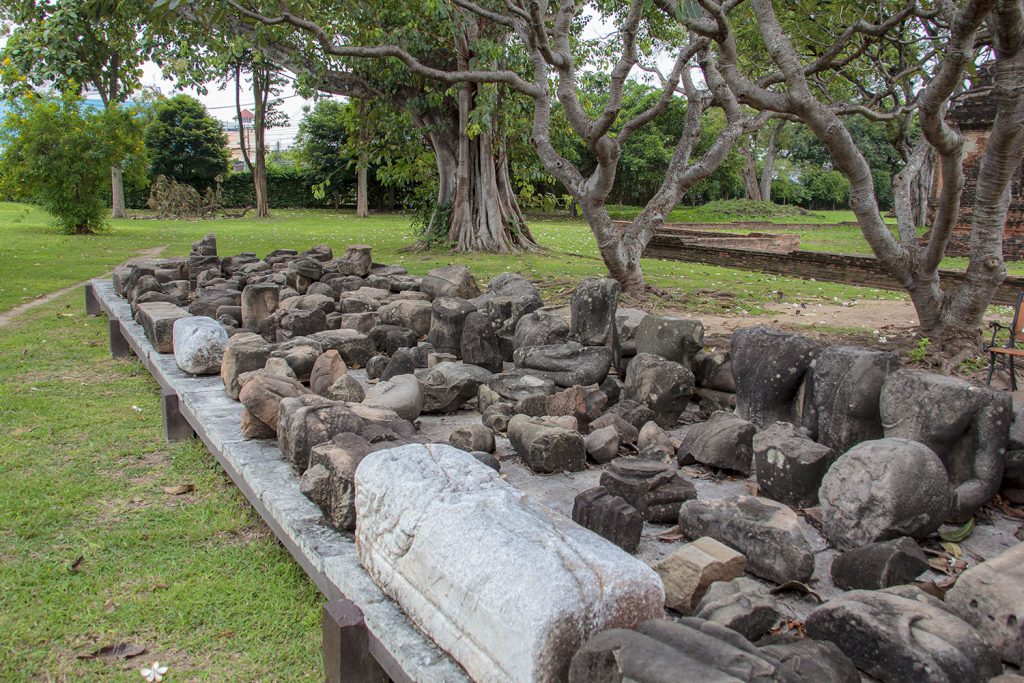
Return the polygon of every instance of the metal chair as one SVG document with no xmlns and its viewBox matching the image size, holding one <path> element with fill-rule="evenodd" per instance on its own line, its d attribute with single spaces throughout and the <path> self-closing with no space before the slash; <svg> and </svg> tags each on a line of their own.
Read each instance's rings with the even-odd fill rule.
<svg viewBox="0 0 1024 683">
<path fill-rule="evenodd" d="M 1024 348 L 1017 348 L 1018 340 L 1024 342 L 1024 316 L 1022 312 L 1022 302 L 1024 302 L 1024 292 L 1020 293 L 1016 301 L 1012 323 L 1009 327 L 993 321 L 989 323 L 989 327 L 993 329 L 990 344 L 985 347 L 985 351 L 990 354 L 990 364 L 986 384 L 990 384 L 994 374 L 996 366 L 997 356 L 1001 356 L 1005 368 L 1008 364 L 1011 383 L 1011 390 L 1016 391 L 1017 387 L 1014 358 L 1024 356 Z M 1004 346 L 997 346 L 995 342 L 996 336 L 1000 330 L 1008 330 L 1009 338 Z"/>
</svg>

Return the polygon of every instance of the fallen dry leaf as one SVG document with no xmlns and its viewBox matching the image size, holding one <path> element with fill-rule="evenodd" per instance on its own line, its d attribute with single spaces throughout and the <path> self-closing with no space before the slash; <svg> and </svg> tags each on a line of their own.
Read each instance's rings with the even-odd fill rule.
<svg viewBox="0 0 1024 683">
<path fill-rule="evenodd" d="M 923 591 L 940 599 L 944 599 L 946 592 L 956 583 L 957 577 L 952 577 L 941 582 L 931 581 L 922 581 L 916 582 L 913 584 Z"/>
<path fill-rule="evenodd" d="M 170 495 L 181 495 L 193 492 L 196 487 L 192 484 L 181 484 L 168 487 L 163 487 L 163 493 Z"/>
<path fill-rule="evenodd" d="M 669 542 L 673 542 L 684 539 L 684 537 L 678 526 L 676 526 L 660 534 L 656 537 L 659 541 L 668 543 Z"/>
<path fill-rule="evenodd" d="M 79 555 L 69 566 L 69 572 L 77 572 L 77 571 L 84 560 L 84 555 Z"/>
<path fill-rule="evenodd" d="M 129 659 L 144 654 L 147 650 L 146 646 L 133 643 L 116 643 L 118 644 L 103 646 L 90 653 L 78 655 L 76 659 L 83 660 L 102 659 L 107 661 L 121 659 Z"/>
<path fill-rule="evenodd" d="M 796 592 L 811 596 L 820 604 L 824 603 L 823 598 L 815 591 L 811 587 L 804 583 L 799 581 L 791 580 L 773 588 L 770 591 L 771 594 L 777 594 L 790 591 Z"/>
</svg>

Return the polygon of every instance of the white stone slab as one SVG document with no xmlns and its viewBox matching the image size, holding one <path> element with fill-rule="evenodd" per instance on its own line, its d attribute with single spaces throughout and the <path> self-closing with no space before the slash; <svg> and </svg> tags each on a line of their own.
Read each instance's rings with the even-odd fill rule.
<svg viewBox="0 0 1024 683">
<path fill-rule="evenodd" d="M 664 592 L 660 578 L 646 564 L 611 543 L 517 491 L 467 453 L 446 445 L 415 444 L 373 453 L 361 462 L 356 472 L 357 546 L 361 563 L 385 592 L 395 598 L 412 620 L 480 682 L 533 682 L 565 680 L 571 657 L 589 635 L 606 628 L 630 628 L 650 618 L 663 616 Z"/>
</svg>

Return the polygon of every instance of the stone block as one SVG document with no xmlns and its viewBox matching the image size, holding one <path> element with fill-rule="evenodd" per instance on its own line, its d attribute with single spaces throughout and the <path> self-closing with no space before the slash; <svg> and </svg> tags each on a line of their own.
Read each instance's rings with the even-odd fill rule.
<svg viewBox="0 0 1024 683">
<path fill-rule="evenodd" d="M 728 581 L 743 575 L 746 565 L 746 558 L 740 553 L 710 537 L 702 537 L 683 545 L 653 567 L 662 579 L 665 588 L 666 606 L 684 615 L 690 615 L 713 582 Z"/>
<path fill-rule="evenodd" d="M 191 316 L 189 312 L 171 303 L 165 301 L 139 304 L 136 319 L 142 326 L 148 339 L 158 353 L 173 353 L 173 327 L 176 320 Z"/>
<path fill-rule="evenodd" d="M 614 494 L 623 498 L 638 510 L 646 521 L 654 523 L 667 524 L 675 523 L 678 519 L 679 509 L 684 501 L 695 499 L 697 495 L 694 485 L 681 474 L 675 467 L 661 463 L 631 458 L 624 458 L 613 461 L 601 475 L 600 484 Z"/>
<path fill-rule="evenodd" d="M 575 496 L 572 512 L 573 521 L 614 543 L 627 552 L 634 553 L 638 547 L 642 532 L 643 520 L 638 511 L 621 498 L 610 494 L 604 487 L 599 486 L 583 491 Z"/>
<path fill-rule="evenodd" d="M 357 550 L 361 562 L 373 579 L 439 647 L 453 656 L 474 680 L 529 683 L 565 680 L 572 656 L 588 638 L 604 628 L 628 628 L 662 615 L 664 596 L 660 580 L 650 568 L 605 540 L 525 496 L 467 453 L 444 445 L 416 446 L 377 451 L 363 459 L 356 471 Z"/>
<path fill-rule="evenodd" d="M 780 584 L 790 581 L 808 582 L 814 573 L 815 559 L 809 544 L 803 535 L 797 515 L 788 507 L 769 499 L 749 496 L 736 496 L 715 500 L 689 500 L 680 507 L 679 528 L 685 538 L 694 539 L 704 536 L 710 536 L 743 553 L 747 557 L 749 573 Z"/>
<path fill-rule="evenodd" d="M 529 468 L 536 472 L 546 473 L 566 471 L 580 471 L 586 467 L 586 454 L 582 436 L 577 432 L 554 426 L 540 418 L 534 418 L 524 415 L 517 415 L 508 422 L 508 436 L 517 454 Z"/>
</svg>

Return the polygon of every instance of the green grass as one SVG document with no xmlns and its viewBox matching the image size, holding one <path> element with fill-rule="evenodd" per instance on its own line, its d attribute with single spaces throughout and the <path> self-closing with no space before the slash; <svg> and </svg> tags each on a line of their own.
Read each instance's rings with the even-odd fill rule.
<svg viewBox="0 0 1024 683">
<path fill-rule="evenodd" d="M 97 276 L 145 249 L 164 245 L 164 255 L 187 255 L 191 242 L 214 231 L 222 256 L 252 250 L 261 255 L 276 248 L 304 249 L 324 241 L 339 249 L 350 243 L 372 244 L 376 261 L 403 264 L 414 274 L 423 274 L 438 266 L 456 262 L 468 265 L 482 282 L 504 271 L 519 272 L 536 281 L 553 301 L 562 301 L 581 277 L 606 274 L 589 227 L 579 220 L 545 218 L 530 223 L 536 239 L 553 252 L 513 256 L 486 254 L 455 254 L 442 250 L 423 253 L 404 253 L 400 250 L 413 242 L 406 217 L 388 213 L 358 220 L 352 213 L 308 210 L 279 210 L 269 219 L 225 219 L 213 221 L 113 220 L 107 232 L 92 236 L 67 236 L 59 234 L 42 212 L 21 204 L 0 204 L 0 312 L 46 293 Z M 644 260 L 644 267 L 651 283 L 672 292 L 672 303 L 694 311 L 726 312 L 751 308 L 774 299 L 777 291 L 784 291 L 788 301 L 843 300 L 858 298 L 899 298 L 902 294 L 836 284 L 813 282 L 676 261 Z M 735 302 L 705 296 L 703 290 L 711 289 L 736 294 Z"/>
<path fill-rule="evenodd" d="M 0 529 L 0 680 L 141 680 L 137 668 L 156 659 L 169 665 L 174 680 L 316 680 L 320 678 L 319 593 L 268 530 L 199 441 L 167 445 L 163 440 L 158 386 L 137 360 L 111 360 L 107 347 L 107 320 L 84 316 L 80 290 L 23 315 L 0 334 Z M 76 656 L 119 641 L 145 644 L 149 653 L 127 662 L 79 661 Z M 195 492 L 180 496 L 166 495 L 163 486 L 194 484 Z M 69 567 L 78 556 L 85 557 L 76 572 Z"/>
</svg>

